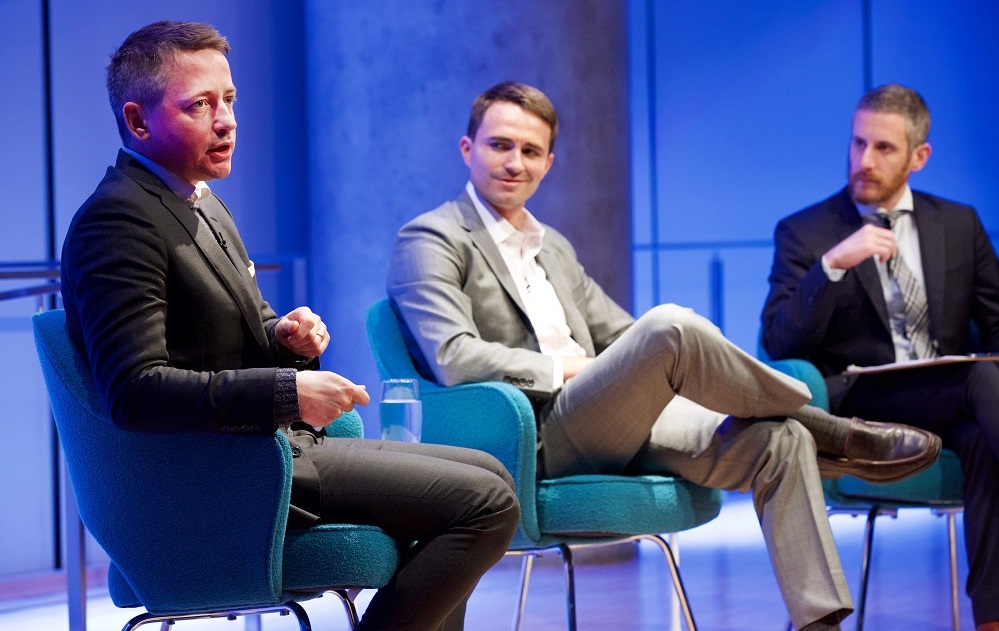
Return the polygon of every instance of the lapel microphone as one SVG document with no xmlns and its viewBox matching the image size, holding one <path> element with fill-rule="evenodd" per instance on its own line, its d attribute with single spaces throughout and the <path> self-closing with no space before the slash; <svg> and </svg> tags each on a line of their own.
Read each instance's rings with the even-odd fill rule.
<svg viewBox="0 0 999 631">
<path fill-rule="evenodd" d="M 227 243 L 221 232 L 216 230 L 212 223 L 211 219 L 207 216 L 199 206 L 194 206 L 194 210 L 196 211 L 215 238 L 215 239 L 222 249 L 227 250 Z"/>
</svg>

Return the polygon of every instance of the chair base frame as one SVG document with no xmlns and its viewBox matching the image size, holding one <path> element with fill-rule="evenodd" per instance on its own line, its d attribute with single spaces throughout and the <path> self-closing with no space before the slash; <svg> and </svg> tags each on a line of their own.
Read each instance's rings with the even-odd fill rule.
<svg viewBox="0 0 999 631">
<path fill-rule="evenodd" d="M 160 614 L 144 613 L 134 617 L 126 623 L 122 631 L 131 631 L 145 625 L 157 623 L 161 623 L 161 631 L 168 631 L 176 622 L 186 620 L 220 618 L 224 617 L 233 620 L 242 616 L 256 616 L 267 613 L 279 613 L 283 615 L 294 614 L 298 621 L 300 631 L 312 631 L 311 623 L 307 614 L 303 607 L 295 602 L 287 602 L 277 605 L 246 608 L 213 612 L 182 614 Z"/>
<path fill-rule="evenodd" d="M 547 551 L 556 551 L 562 558 L 566 587 L 566 614 L 568 631 L 576 631 L 575 582 L 572 548 L 578 549 L 612 545 L 645 540 L 655 543 L 663 553 L 671 576 L 673 589 L 688 630 L 693 631 L 697 629 L 687 595 L 681 579 L 676 559 L 668 542 L 660 535 L 647 535 L 643 534 L 605 541 L 575 544 L 559 544 L 543 548 L 519 551 L 514 549 L 506 554 L 514 556 L 523 556 L 521 568 L 520 584 L 518 601 L 512 624 L 512 631 L 521 631 L 534 559 Z"/>
<path fill-rule="evenodd" d="M 875 505 L 866 511 L 846 508 L 831 508 L 828 514 L 848 514 L 854 516 L 866 515 L 866 521 L 862 553 L 860 593 L 856 616 L 856 631 L 863 631 L 869 581 L 875 521 L 878 516 L 889 516 L 897 519 L 898 509 Z M 930 509 L 934 515 L 945 516 L 947 525 L 952 625 L 954 631 L 960 631 L 960 596 L 957 561 L 957 546 L 956 515 L 964 510 L 960 507 L 939 507 Z"/>
</svg>

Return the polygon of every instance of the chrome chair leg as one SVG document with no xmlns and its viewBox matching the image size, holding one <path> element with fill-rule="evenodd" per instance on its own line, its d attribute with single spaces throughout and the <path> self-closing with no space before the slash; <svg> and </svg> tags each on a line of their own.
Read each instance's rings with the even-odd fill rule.
<svg viewBox="0 0 999 631">
<path fill-rule="evenodd" d="M 673 582 L 673 586 L 679 600 L 681 611 L 689 631 L 696 631 L 697 628 L 694 620 L 685 589 L 683 585 L 675 558 L 669 545 L 663 537 L 658 535 L 643 535 L 635 538 L 639 539 L 645 539 L 656 543 L 663 553 Z"/>
<path fill-rule="evenodd" d="M 868 513 L 865 528 L 865 534 L 862 555 L 860 596 L 856 614 L 856 631 L 862 631 L 863 627 L 870 573 L 870 565 L 875 521 L 880 511 L 877 507 L 872 507 Z"/>
<path fill-rule="evenodd" d="M 529 586 L 534 560 L 536 554 L 527 553 L 523 555 L 521 567 L 520 584 L 519 595 L 512 625 L 512 631 L 521 631 Z"/>
<path fill-rule="evenodd" d="M 570 547 L 565 544 L 559 544 L 558 549 L 562 557 L 565 576 L 566 588 L 566 602 L 567 624 L 568 631 L 576 631 L 575 585 L 574 580 L 574 570 L 572 553 Z"/>
<path fill-rule="evenodd" d="M 341 603 L 344 608 L 348 621 L 348 626 L 351 631 L 355 629 L 359 621 L 359 618 L 353 600 L 353 596 L 346 590 L 332 590 L 328 593 L 334 594 Z"/>
<path fill-rule="evenodd" d="M 953 631 L 960 631 L 959 590 L 958 578 L 957 557 L 956 510 L 945 510 L 947 524 L 949 557 L 952 615 L 952 621 Z"/>
</svg>

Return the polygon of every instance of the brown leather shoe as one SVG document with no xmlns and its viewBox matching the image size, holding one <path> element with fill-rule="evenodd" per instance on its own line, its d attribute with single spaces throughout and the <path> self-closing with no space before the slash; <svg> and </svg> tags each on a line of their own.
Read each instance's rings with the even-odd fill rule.
<svg viewBox="0 0 999 631">
<path fill-rule="evenodd" d="M 853 417 L 843 454 L 839 456 L 819 453 L 818 462 L 820 473 L 824 478 L 837 479 L 847 474 L 872 483 L 887 483 L 903 479 L 927 468 L 935 462 L 941 449 L 940 437 L 923 429 L 900 424 L 881 423 Z"/>
</svg>

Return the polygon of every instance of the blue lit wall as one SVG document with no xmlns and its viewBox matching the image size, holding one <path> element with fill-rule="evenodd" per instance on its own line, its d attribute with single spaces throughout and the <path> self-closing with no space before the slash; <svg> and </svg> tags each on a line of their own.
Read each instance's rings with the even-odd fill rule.
<svg viewBox="0 0 999 631">
<path fill-rule="evenodd" d="M 56 257 L 72 215 L 113 162 L 120 143 L 104 89 L 104 70 L 110 52 L 132 31 L 159 18 L 213 22 L 229 39 L 233 48 L 230 61 L 239 92 L 238 118 L 240 127 L 234 175 L 212 185 L 233 208 L 252 256 L 259 260 L 294 261 L 308 256 L 307 157 L 301 120 L 287 112 L 293 102 L 300 111 L 305 96 L 301 5 L 283 2 L 226 0 L 209 3 L 187 0 L 122 4 L 111 0 L 89 0 L 83 3 L 66 0 L 0 0 L 0 22 L 5 30 L 0 42 L 0 203 L 0 270 L 5 263 L 48 260 L 50 236 Z M 0 583 L 6 578 L 53 568 L 58 564 L 58 465 L 45 394 L 30 332 L 30 316 L 38 301 L 25 298 L 0 303 L 0 435 L 0 507 Z M 290 308 L 295 287 L 290 263 L 280 271 L 259 274 L 265 294 L 280 306 Z M 51 153 L 47 131 L 45 58 L 51 73 Z M 42 281 L 0 280 L 0 292 L 37 284 Z M 90 544 L 91 557 L 100 562 L 100 551 Z M 48 5 L 48 47 L 43 8 Z M 123 475 L 135 464 L 122 462 Z"/>
<path fill-rule="evenodd" d="M 996 76 L 998 9 L 990 2 L 943 3 L 926 0 L 853 0 L 842 2 L 802 2 L 790 0 L 759 0 L 751 2 L 664 2 L 637 0 L 631 3 L 633 147 L 633 270 L 636 312 L 662 301 L 676 301 L 718 318 L 729 338 L 753 351 L 772 253 L 772 230 L 778 219 L 839 190 L 845 184 L 846 152 L 853 106 L 868 85 L 899 82 L 915 87 L 927 99 L 934 119 L 929 139 L 935 150 L 925 170 L 913 177 L 913 186 L 977 206 L 989 231 L 999 230 L 999 185 L 995 150 L 999 127 L 990 111 L 999 93 Z M 724 287 L 719 295 L 712 294 L 712 269 Z"/>
<path fill-rule="evenodd" d="M 709 315 L 715 306 L 730 338 L 752 349 L 771 256 L 770 241 L 775 220 L 842 187 L 851 108 L 866 84 L 898 80 L 921 89 L 934 113 L 933 156 L 915 185 L 977 205 L 990 231 L 999 230 L 995 152 L 999 130 L 989 108 L 996 102 L 997 12 L 988 2 L 939 3 L 926 0 L 846 0 L 841 2 L 648 0 L 513 0 L 498 6 L 464 0 L 413 1 L 172 0 L 140 2 L 50 0 L 52 95 L 52 179 L 46 169 L 42 0 L 0 0 L 0 188 L 0 262 L 46 259 L 50 233 L 58 248 L 72 214 L 113 160 L 119 143 L 102 84 L 107 55 L 131 30 L 160 18 L 210 21 L 231 39 L 240 131 L 233 175 L 214 186 L 233 209 L 253 258 L 282 263 L 282 271 L 260 275 L 263 290 L 280 312 L 307 301 L 330 321 L 336 340 L 326 366 L 369 385 L 377 382 L 361 322 L 367 305 L 382 296 L 387 253 L 399 224 L 457 194 L 467 175 L 456 150 L 473 96 L 493 83 L 512 78 L 534 83 L 550 94 L 564 119 L 554 168 L 531 208 L 571 237 L 590 271 L 620 300 L 639 313 L 658 301 L 677 301 Z M 52 437 L 28 323 L 34 301 L 0 302 L 0 430 L 8 440 L 0 441 L 0 579 L 54 567 L 57 545 Z M 712 301 L 709 269 L 720 260 L 721 301 Z M 48 226 L 49 183 L 55 222 Z M 0 279 L 0 291 L 17 285 Z"/>
</svg>

